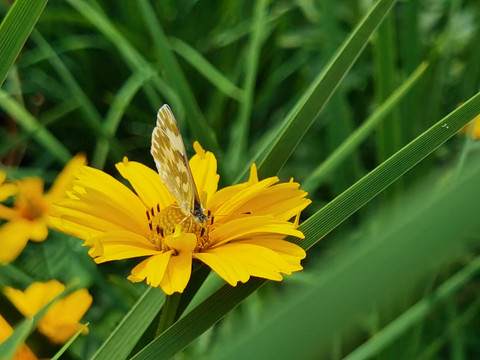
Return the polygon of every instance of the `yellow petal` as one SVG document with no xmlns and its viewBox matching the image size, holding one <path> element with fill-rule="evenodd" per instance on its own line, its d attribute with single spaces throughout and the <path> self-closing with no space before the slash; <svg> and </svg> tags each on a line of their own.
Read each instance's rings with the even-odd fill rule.
<svg viewBox="0 0 480 360">
<path fill-rule="evenodd" d="M 148 227 L 145 213 L 146 207 L 134 193 L 124 185 L 109 175 L 101 171 L 84 165 L 77 173 L 77 179 L 74 184 L 84 189 L 84 191 L 80 191 L 75 193 L 81 201 L 86 203 L 88 208 L 86 209 L 89 213 L 93 211 L 103 211 L 110 212 L 102 217 L 108 219 L 112 213 L 115 216 L 122 216 L 122 220 L 128 218 L 128 228 L 135 227 L 139 233 L 145 232 Z"/>
<path fill-rule="evenodd" d="M 283 279 L 281 273 L 290 274 L 294 271 L 288 262 L 281 256 L 275 252 L 265 247 L 244 243 L 231 243 L 215 248 L 209 249 L 202 253 L 195 253 L 194 256 L 206 264 L 221 277 L 230 284 L 234 286 L 239 282 L 246 282 L 252 276 L 278 281 Z"/>
<path fill-rule="evenodd" d="M 267 238 L 261 239 L 257 238 L 255 239 L 247 240 L 235 242 L 235 244 L 249 244 L 253 245 L 262 246 L 274 251 L 281 256 L 285 260 L 289 263 L 292 271 L 299 271 L 304 268 L 300 265 L 300 261 L 306 257 L 306 253 L 304 249 L 297 245 L 287 241 L 279 239 Z"/>
<path fill-rule="evenodd" d="M 32 221 L 30 221 L 28 225 L 30 229 L 30 239 L 37 242 L 43 242 L 41 241 L 47 240 L 46 239 L 48 235 L 48 228 L 47 224 L 48 218 L 46 217 L 41 217 L 43 218 L 38 218 Z"/>
<path fill-rule="evenodd" d="M 133 269 L 132 268 L 131 275 L 127 278 L 133 282 L 140 282 L 146 280 L 147 284 L 153 287 L 158 287 L 163 278 L 172 253 L 172 250 L 167 252 L 152 256 L 143 261 L 139 264 Z"/>
<path fill-rule="evenodd" d="M 67 164 L 57 177 L 47 194 L 45 196 L 48 202 L 53 202 L 66 197 L 66 192 L 72 185 L 76 171 L 80 168 L 80 166 L 86 165 L 86 157 L 82 154 L 76 154 Z"/>
<path fill-rule="evenodd" d="M 95 254 L 96 255 L 95 262 L 100 263 L 115 260 L 120 260 L 137 257 L 156 255 L 160 253 L 152 243 L 142 236 L 135 233 L 124 231 L 110 231 L 95 237 L 92 243 L 99 243 L 102 250 Z"/>
<path fill-rule="evenodd" d="M 10 220 L 16 217 L 20 217 L 21 215 L 15 210 L 9 207 L 0 204 L 0 219 Z"/>
<path fill-rule="evenodd" d="M 79 329 L 83 327 L 79 322 L 90 306 L 92 302 L 92 297 L 86 289 L 80 289 L 68 295 L 51 305 L 45 314 L 40 320 L 38 324 L 39 331 L 48 337 L 52 342 L 61 344 L 69 340 Z"/>
<path fill-rule="evenodd" d="M 218 186 L 219 176 L 217 173 L 217 162 L 213 153 L 205 151 L 196 140 L 193 145 L 196 153 L 190 160 L 189 162 L 198 192 L 203 205 L 207 208 L 208 202 L 216 191 Z"/>
<path fill-rule="evenodd" d="M 256 215 L 272 215 L 280 219 L 288 220 L 295 216 L 307 207 L 311 202 L 311 200 L 305 198 L 308 194 L 304 191 L 299 189 L 299 184 L 294 182 L 277 184 L 266 189 L 252 198 L 236 210 L 241 213 L 247 211 Z"/>
<path fill-rule="evenodd" d="M 148 233 L 148 225 L 147 218 L 145 214 L 145 208 L 142 209 L 142 213 L 145 217 L 140 224 L 132 220 L 125 204 L 117 205 L 103 194 L 95 193 L 96 194 L 81 195 L 81 200 L 66 199 L 57 203 L 52 214 L 53 217 L 58 217 L 84 226 L 93 230 L 93 232 L 99 231 L 103 232 L 108 231 L 123 230 L 130 231 L 142 234 L 146 236 Z M 54 221 L 53 223 L 63 231 L 62 224 Z"/>
<path fill-rule="evenodd" d="M 64 291 L 65 286 L 56 280 L 52 280 L 44 283 L 40 282 L 35 282 L 29 286 L 23 291 L 9 287 L 5 287 L 4 293 L 10 301 L 25 317 L 32 317 L 53 299 Z"/>
<path fill-rule="evenodd" d="M 11 196 L 15 195 L 18 191 L 17 187 L 15 184 L 11 183 L 8 183 L 0 185 L 0 202 L 2 202 L 4 201 Z"/>
<path fill-rule="evenodd" d="M 214 194 L 209 204 L 209 208 L 212 209 L 213 213 L 221 215 L 240 214 L 239 207 L 249 201 L 270 186 L 278 182 L 279 181 L 278 177 L 272 177 L 263 180 L 255 184 L 241 187 L 241 190 L 231 197 L 229 198 L 227 194 L 230 196 L 233 194 L 228 194 L 229 192 L 222 189 Z"/>
<path fill-rule="evenodd" d="M 124 178 L 128 180 L 138 195 L 149 209 L 159 204 L 162 209 L 172 204 L 175 200 L 163 184 L 158 173 L 144 165 L 137 162 L 130 161 L 125 157 L 122 163 L 116 163 L 116 168 Z"/>
<path fill-rule="evenodd" d="M 24 249 L 31 235 L 30 229 L 28 221 L 20 220 L 13 220 L 0 226 L 0 264 L 6 264 L 16 259 Z"/>
<path fill-rule="evenodd" d="M 192 263 L 192 253 L 196 245 L 197 239 L 195 234 L 189 233 L 182 233 L 168 236 L 165 239 L 166 244 L 171 248 L 176 249 L 176 254 L 171 256 L 170 260 L 160 285 L 162 289 L 168 296 L 176 292 L 183 292 L 183 291 L 187 285 L 191 275 Z"/>
<path fill-rule="evenodd" d="M 295 228 L 293 224 L 283 220 L 279 220 L 271 216 L 248 216 L 227 222 L 214 229 L 210 234 L 210 243 L 218 246 L 227 242 L 237 240 L 242 240 L 255 238 L 256 236 L 270 233 L 288 235 L 294 236 L 300 238 L 304 238 L 303 233 Z"/>
</svg>

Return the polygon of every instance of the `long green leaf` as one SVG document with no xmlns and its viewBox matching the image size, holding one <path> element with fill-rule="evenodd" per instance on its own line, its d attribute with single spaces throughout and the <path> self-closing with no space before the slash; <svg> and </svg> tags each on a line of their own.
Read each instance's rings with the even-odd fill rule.
<svg viewBox="0 0 480 360">
<path fill-rule="evenodd" d="M 409 78 L 390 95 L 369 118 L 365 120 L 359 128 L 354 132 L 324 161 L 320 164 L 302 184 L 302 188 L 306 191 L 310 193 L 314 192 L 326 177 L 340 165 L 344 159 L 354 151 L 368 136 L 375 128 L 377 124 L 387 117 L 390 112 L 404 97 L 410 91 L 420 78 L 428 66 L 426 63 L 422 63 L 409 77 Z"/>
<path fill-rule="evenodd" d="M 163 305 L 165 297 L 164 293 L 158 288 L 148 288 L 134 306 L 118 325 L 106 341 L 102 345 L 94 355 L 92 360 L 111 359 L 126 359 L 153 319 L 158 313 Z"/>
<path fill-rule="evenodd" d="M 307 250 L 359 209 L 367 202 L 372 199 L 410 169 L 431 153 L 468 123 L 476 114 L 480 113 L 480 92 L 453 112 L 444 118 L 360 180 L 302 224 L 300 228 L 306 236 L 302 241 L 291 237 L 289 240 L 297 243 Z M 266 282 L 262 279 L 254 278 L 248 282 L 234 288 L 227 284 L 172 326 L 135 356 L 135 360 L 156 359 L 168 359 L 182 349 L 223 317 L 223 316 Z"/>
<path fill-rule="evenodd" d="M 322 73 L 318 75 L 311 85 L 288 114 L 284 122 L 282 130 L 272 143 L 268 144 L 266 149 L 262 149 L 256 156 L 253 162 L 258 164 L 259 176 L 263 178 L 277 173 L 289 157 L 311 125 L 323 107 L 367 44 L 368 40 L 393 5 L 396 0 L 380 0 L 358 25 L 331 60 Z M 248 169 L 245 169 L 239 178 L 241 178 L 246 174 Z"/>
<path fill-rule="evenodd" d="M 38 0 L 34 1 L 28 0 L 19 0 L 15 1 L 0 25 L 0 52 L 1 56 L 0 67 L 0 87 L 6 78 L 10 69 L 39 18 L 45 7 L 48 0 Z"/>
</svg>

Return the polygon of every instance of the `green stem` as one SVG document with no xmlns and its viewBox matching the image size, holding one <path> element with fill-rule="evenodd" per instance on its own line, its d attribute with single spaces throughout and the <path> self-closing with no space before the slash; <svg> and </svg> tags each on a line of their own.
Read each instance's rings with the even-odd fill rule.
<svg viewBox="0 0 480 360">
<path fill-rule="evenodd" d="M 182 293 L 174 293 L 166 297 L 165 301 L 160 318 L 155 337 L 157 337 L 165 330 L 173 324 L 177 310 L 181 297 Z"/>
</svg>

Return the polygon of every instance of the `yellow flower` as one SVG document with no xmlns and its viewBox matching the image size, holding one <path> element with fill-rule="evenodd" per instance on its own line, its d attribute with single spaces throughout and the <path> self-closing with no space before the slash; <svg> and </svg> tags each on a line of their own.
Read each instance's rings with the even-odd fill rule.
<svg viewBox="0 0 480 360">
<path fill-rule="evenodd" d="M 45 195 L 43 192 L 44 184 L 42 179 L 34 177 L 27 178 L 11 183 L 4 183 L 5 179 L 5 173 L 0 172 L 0 201 L 4 201 L 9 197 L 14 195 L 14 206 L 10 207 L 0 204 L 0 219 L 9 220 L 0 227 L 0 263 L 7 263 L 12 261 L 17 258 L 24 248 L 29 240 L 40 242 L 45 240 L 48 235 L 48 228 L 50 224 L 49 215 L 52 209 L 52 203 L 65 197 L 66 190 L 72 186 L 73 174 L 78 167 L 86 163 L 85 157 L 81 155 L 77 155 L 69 162 L 59 175 L 49 191 Z"/>
<path fill-rule="evenodd" d="M 13 360 L 36 360 L 38 359 L 26 344 L 22 344 L 16 351 L 12 359 Z M 0 314 L 0 345 L 5 341 L 12 335 L 14 331 L 12 327 L 8 324 L 4 318 Z"/>
<path fill-rule="evenodd" d="M 50 339 L 53 343 L 64 343 L 70 339 L 78 330 L 84 328 L 84 334 L 88 333 L 88 329 L 81 324 L 79 322 L 90 306 L 92 302 L 92 298 L 86 289 L 80 289 L 58 300 L 50 306 L 42 318 L 38 321 L 38 330 Z M 4 292 L 6 296 L 18 310 L 21 313 L 26 317 L 32 317 L 57 296 L 65 290 L 65 286 L 56 280 L 52 280 L 44 283 L 40 282 L 36 282 L 27 287 L 24 292 L 10 287 L 5 287 Z"/>
<path fill-rule="evenodd" d="M 476 140 L 480 139 L 480 114 L 479 114 L 471 121 L 459 131 L 462 133 L 466 133 L 466 134 L 471 136 L 474 140 Z"/>
<path fill-rule="evenodd" d="M 139 163 L 125 160 L 115 166 L 124 178 L 129 181 L 136 194 L 127 187 L 102 171 L 86 166 L 80 168 L 69 198 L 58 203 L 57 212 L 52 219 L 60 230 L 85 240 L 85 245 L 90 247 L 89 253 L 97 263 L 139 257 L 147 257 L 132 269 L 129 279 L 134 282 L 146 281 L 151 287 L 161 286 L 166 295 L 183 291 L 190 278 L 193 260 L 197 259 L 206 264 L 227 282 L 234 286 L 239 282 L 245 282 L 252 276 L 279 281 L 283 279 L 282 274 L 289 274 L 302 269 L 300 262 L 306 255 L 302 248 L 283 239 L 288 235 L 303 238 L 302 232 L 297 229 L 299 213 L 312 201 L 305 198 L 307 193 L 299 189 L 299 184 L 294 182 L 280 183 L 276 176 L 259 181 L 255 165 L 251 167 L 250 177 L 247 182 L 217 190 L 218 180 L 216 157 L 211 152 L 207 152 L 196 142 L 194 146 L 196 153 L 189 163 L 207 219 L 205 223 L 186 216 L 162 183 L 158 173 Z"/>
</svg>

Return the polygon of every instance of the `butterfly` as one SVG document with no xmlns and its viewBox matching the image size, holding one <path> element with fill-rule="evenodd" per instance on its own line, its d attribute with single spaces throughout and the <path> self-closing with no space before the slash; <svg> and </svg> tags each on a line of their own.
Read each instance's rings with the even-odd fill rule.
<svg viewBox="0 0 480 360">
<path fill-rule="evenodd" d="M 176 200 L 182 212 L 188 217 L 193 217 L 197 222 L 204 223 L 208 219 L 204 212 L 189 164 L 182 137 L 173 113 L 168 105 L 164 104 L 159 110 L 157 114 L 157 122 L 152 134 L 151 153 L 153 157 L 162 182 L 170 193 Z"/>
</svg>

